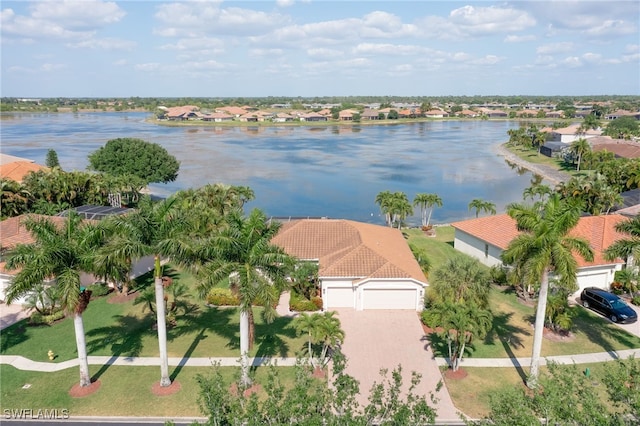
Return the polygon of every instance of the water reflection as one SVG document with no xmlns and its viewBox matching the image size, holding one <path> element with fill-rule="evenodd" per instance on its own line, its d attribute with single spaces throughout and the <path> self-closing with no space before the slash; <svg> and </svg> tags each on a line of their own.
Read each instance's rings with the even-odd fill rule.
<svg viewBox="0 0 640 426">
<path fill-rule="evenodd" d="M 165 185 L 151 185 L 154 192 L 167 195 L 179 189 L 217 182 L 253 187 L 257 197 L 248 207 L 260 207 L 272 216 L 317 216 L 340 217 L 378 223 L 383 223 L 374 201 L 376 194 L 382 190 L 403 191 L 412 199 L 419 192 L 438 193 L 445 204 L 434 211 L 432 220 L 441 223 L 473 216 L 467 207 L 472 198 L 481 198 L 494 203 L 500 212 L 508 203 L 521 200 L 522 190 L 528 186 L 530 174 L 517 175 L 491 147 L 507 139 L 507 131 L 517 123 L 482 121 L 459 122 L 449 121 L 386 125 L 345 125 L 308 127 L 286 126 L 246 126 L 164 127 L 145 122 L 146 113 L 84 113 L 79 114 L 48 114 L 2 115 L 2 153 L 30 158 L 43 164 L 49 147 L 57 150 L 63 169 L 86 169 L 88 155 L 111 139 L 122 137 L 135 137 L 162 145 L 181 162 L 180 173 L 176 181 Z"/>
</svg>

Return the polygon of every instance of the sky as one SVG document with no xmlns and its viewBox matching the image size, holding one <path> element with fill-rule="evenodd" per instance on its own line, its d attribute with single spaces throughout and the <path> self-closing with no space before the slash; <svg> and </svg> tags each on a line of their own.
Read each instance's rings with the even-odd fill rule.
<svg viewBox="0 0 640 426">
<path fill-rule="evenodd" d="M 185 97 L 446 96 L 511 95 L 576 96 L 587 95 L 640 95 L 640 1 L 521 1 L 333 1 L 311 0 L 247 1 L 111 1 L 87 0 L 9 1 L 0 2 L 1 93 L 2 97 Z"/>
</svg>

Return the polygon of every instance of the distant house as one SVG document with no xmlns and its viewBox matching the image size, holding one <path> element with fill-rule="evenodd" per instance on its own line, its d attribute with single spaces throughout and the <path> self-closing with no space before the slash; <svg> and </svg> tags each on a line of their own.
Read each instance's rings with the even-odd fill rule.
<svg viewBox="0 0 640 426">
<path fill-rule="evenodd" d="M 165 117 L 169 120 L 176 121 L 182 121 L 191 119 L 195 118 L 199 118 L 199 114 L 197 112 L 199 109 L 199 107 L 191 105 L 185 105 L 187 106 L 174 107 L 166 109 Z"/>
<path fill-rule="evenodd" d="M 286 122 L 290 122 L 294 120 L 294 118 L 292 115 L 285 113 L 277 113 L 272 119 L 273 122 L 277 122 L 279 123 Z"/>
<path fill-rule="evenodd" d="M 505 111 L 497 109 L 495 109 L 481 108 L 480 110 L 484 116 L 488 117 L 489 118 L 504 118 L 508 117 L 508 115 Z"/>
<path fill-rule="evenodd" d="M 365 109 L 362 114 L 361 117 L 362 120 L 379 120 L 380 116 L 380 112 L 379 110 L 371 109 Z"/>
<path fill-rule="evenodd" d="M 359 114 L 359 112 L 355 110 L 347 109 L 348 110 L 344 110 L 340 111 L 338 116 L 339 120 L 344 121 L 352 121 L 354 117 L 354 115 Z"/>
<path fill-rule="evenodd" d="M 237 118 L 243 115 L 247 114 L 248 110 L 245 109 L 240 107 L 231 106 L 229 107 L 224 107 L 218 108 L 217 107 L 216 112 L 223 112 Z"/>
<path fill-rule="evenodd" d="M 551 134 L 549 140 L 553 141 L 557 141 L 565 143 L 570 143 L 576 140 L 581 138 L 588 139 L 602 134 L 602 131 L 600 130 L 589 129 L 585 131 L 580 131 L 580 124 L 573 124 L 567 127 L 555 129 L 551 129 L 550 134 Z"/>
<path fill-rule="evenodd" d="M 316 122 L 327 121 L 327 117 L 314 112 L 309 112 L 311 113 L 304 114 L 300 116 L 301 121 L 314 122 Z"/>
<path fill-rule="evenodd" d="M 623 192 L 621 194 L 623 201 L 622 205 L 616 206 L 615 213 L 631 217 L 640 215 L 640 187 L 632 190 Z"/>
<path fill-rule="evenodd" d="M 578 266 L 577 278 L 579 290 L 591 286 L 607 289 L 613 281 L 615 272 L 622 269 L 624 262 L 619 259 L 611 261 L 605 259 L 604 252 L 614 242 L 627 236 L 616 231 L 615 226 L 619 223 L 629 219 L 619 214 L 582 217 L 576 227 L 569 234 L 573 236 L 585 238 L 589 243 L 594 253 L 594 258 L 593 262 L 587 262 L 579 256 L 575 256 Z M 455 229 L 454 248 L 477 259 L 485 265 L 490 266 L 502 265 L 501 254 L 519 233 L 516 227 L 516 221 L 506 214 L 496 215 L 452 223 Z"/>
<path fill-rule="evenodd" d="M 214 112 L 214 113 L 203 115 L 202 119 L 205 121 L 222 122 L 233 121 L 234 117 L 228 114 L 220 112 Z"/>
<path fill-rule="evenodd" d="M 254 113 L 247 113 L 242 115 L 238 118 L 238 120 L 244 122 L 258 122 L 258 115 Z"/>
<path fill-rule="evenodd" d="M 284 223 L 272 242 L 281 247 L 289 254 L 303 260 L 317 262 L 319 267 L 319 278 L 324 310 L 339 308 L 350 308 L 356 310 L 395 309 L 421 311 L 424 305 L 424 292 L 427 285 L 425 277 L 401 232 L 397 229 L 347 220 L 321 219 L 304 219 Z"/>
<path fill-rule="evenodd" d="M 464 109 L 458 113 L 458 115 L 463 117 L 472 118 L 479 117 L 481 114 L 475 111 L 470 110 L 468 109 Z"/>
<path fill-rule="evenodd" d="M 445 111 L 437 109 L 431 109 L 433 110 L 426 111 L 423 115 L 428 118 L 442 118 L 447 117 L 450 115 Z"/>
</svg>

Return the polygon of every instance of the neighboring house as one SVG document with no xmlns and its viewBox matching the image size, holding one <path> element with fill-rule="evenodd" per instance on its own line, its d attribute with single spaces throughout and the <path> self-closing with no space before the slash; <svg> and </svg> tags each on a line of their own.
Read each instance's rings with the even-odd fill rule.
<svg viewBox="0 0 640 426">
<path fill-rule="evenodd" d="M 200 114 L 196 112 L 200 109 L 196 106 L 190 105 L 168 108 L 167 107 L 165 117 L 169 120 L 176 121 L 180 121 L 187 120 L 195 118 L 199 118 Z"/>
<path fill-rule="evenodd" d="M 317 113 L 312 112 L 310 113 L 304 114 L 300 116 L 300 120 L 303 121 L 312 122 L 327 121 L 327 117 L 319 114 Z"/>
<path fill-rule="evenodd" d="M 379 120 L 380 116 L 380 111 L 375 109 L 365 109 L 362 114 L 361 117 L 362 120 Z"/>
<path fill-rule="evenodd" d="M 273 122 L 280 122 L 278 123 L 286 122 L 290 122 L 294 120 L 294 118 L 292 115 L 285 113 L 278 113 L 272 118 Z"/>
<path fill-rule="evenodd" d="M 613 242 L 627 237 L 615 230 L 615 226 L 628 218 L 618 214 L 582 217 L 576 227 L 571 231 L 570 235 L 587 239 L 594 253 L 594 258 L 593 262 L 587 262 L 579 256 L 575 256 L 578 266 L 577 278 L 579 289 L 576 294 L 584 288 L 591 286 L 607 289 L 614 280 L 615 271 L 621 270 L 624 264 L 622 260 L 609 261 L 604 258 L 604 252 Z M 475 258 L 485 265 L 490 266 L 498 266 L 503 264 L 500 256 L 510 243 L 519 233 L 516 227 L 516 221 L 507 214 L 496 215 L 452 223 L 455 230 L 454 248 L 459 251 Z"/>
<path fill-rule="evenodd" d="M 423 115 L 428 118 L 441 118 L 448 117 L 448 113 L 444 111 L 436 109 L 432 109 L 434 110 L 425 111 Z"/>
<path fill-rule="evenodd" d="M 589 143 L 592 147 L 592 151 L 596 152 L 605 150 L 612 153 L 617 157 L 631 159 L 640 158 L 640 143 L 628 140 L 620 139 L 614 139 L 608 136 L 598 136 L 589 139 Z"/>
<path fill-rule="evenodd" d="M 216 112 L 209 114 L 205 115 L 202 117 L 203 121 L 223 122 L 232 121 L 233 121 L 234 117 L 228 114 L 220 112 Z"/>
<path fill-rule="evenodd" d="M 468 109 L 464 109 L 458 113 L 458 115 L 463 117 L 472 118 L 479 117 L 481 114 L 475 111 L 473 111 Z"/>
<path fill-rule="evenodd" d="M 224 107 L 216 109 L 216 112 L 223 112 L 233 116 L 237 118 L 249 112 L 245 109 L 240 107 L 229 106 L 231 107 Z"/>
<path fill-rule="evenodd" d="M 640 215 L 640 188 L 635 189 L 623 192 L 621 194 L 623 201 L 622 205 L 615 207 L 615 213 L 631 217 L 635 216 Z"/>
<path fill-rule="evenodd" d="M 489 118 L 506 118 L 509 116 L 508 115 L 505 111 L 497 109 L 481 108 L 480 109 L 481 113 Z"/>
<path fill-rule="evenodd" d="M 316 261 L 319 265 L 319 276 L 324 310 L 330 310 L 334 308 L 352 308 L 356 310 L 385 309 L 400 309 L 420 311 L 424 304 L 424 293 L 427 283 L 424 275 L 401 232 L 393 228 L 347 220 L 321 219 L 303 219 L 284 223 L 280 231 L 273 241 L 291 255 L 303 260 Z"/>
<path fill-rule="evenodd" d="M 581 138 L 588 139 L 601 135 L 603 131 L 599 130 L 589 129 L 583 132 L 579 132 L 580 124 L 574 124 L 567 127 L 555 129 L 551 129 L 550 141 L 557 141 L 569 144 L 574 141 Z"/>
<path fill-rule="evenodd" d="M 30 161 L 16 161 L 0 165 L 0 178 L 9 179 L 21 183 L 28 173 L 35 172 L 42 170 L 49 170 L 49 168 L 40 165 Z"/>
<path fill-rule="evenodd" d="M 22 222 L 28 215 L 21 215 L 0 221 L 0 300 L 4 301 L 6 296 L 6 291 L 17 271 L 7 270 L 4 258 L 5 254 L 18 244 L 28 244 L 34 241 L 32 236 L 23 225 Z M 89 220 L 98 220 L 110 214 L 122 214 L 132 210 L 124 208 L 98 207 L 103 209 L 100 214 L 96 210 L 90 211 L 86 208 L 97 206 L 81 206 L 79 213 Z M 129 278 L 134 279 L 152 270 L 154 266 L 154 260 L 153 256 L 145 256 L 133 265 L 132 272 Z M 57 216 L 31 215 L 37 217 L 46 218 L 58 226 L 63 226 L 66 220 L 64 216 L 66 211 Z M 87 274 L 81 274 L 81 284 L 88 285 L 98 280 L 94 276 Z M 16 304 L 26 304 L 27 297 L 15 301 Z"/>
</svg>

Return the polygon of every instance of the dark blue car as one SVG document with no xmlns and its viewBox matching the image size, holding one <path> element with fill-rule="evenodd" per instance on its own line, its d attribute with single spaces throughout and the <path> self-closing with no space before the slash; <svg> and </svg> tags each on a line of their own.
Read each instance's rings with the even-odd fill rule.
<svg viewBox="0 0 640 426">
<path fill-rule="evenodd" d="M 582 305 L 586 308 L 590 308 L 602 314 L 615 323 L 633 323 L 637 321 L 637 314 L 634 310 L 615 294 L 606 291 L 599 288 L 590 287 L 584 289 L 581 294 L 581 299 Z"/>
</svg>

